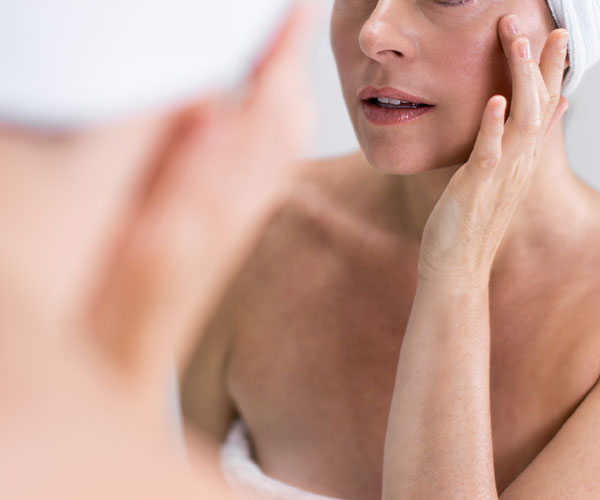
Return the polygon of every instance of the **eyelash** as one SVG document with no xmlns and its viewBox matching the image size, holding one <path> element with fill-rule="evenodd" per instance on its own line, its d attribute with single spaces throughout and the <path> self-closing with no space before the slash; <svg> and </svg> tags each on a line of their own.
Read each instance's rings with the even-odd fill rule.
<svg viewBox="0 0 600 500">
<path fill-rule="evenodd" d="M 453 2 L 445 1 L 439 1 L 440 4 L 448 7 L 459 6 L 461 6 L 468 3 L 472 1 L 473 0 L 458 0 Z"/>
</svg>

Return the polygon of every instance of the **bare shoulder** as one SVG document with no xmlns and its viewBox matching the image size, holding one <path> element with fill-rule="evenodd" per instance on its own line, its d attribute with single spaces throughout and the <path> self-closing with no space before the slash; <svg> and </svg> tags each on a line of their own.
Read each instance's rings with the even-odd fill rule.
<svg viewBox="0 0 600 500">
<path fill-rule="evenodd" d="M 367 239 L 372 246 L 384 247 L 398 238 L 376 225 L 374 218 L 369 216 L 385 176 L 370 166 L 361 150 L 342 156 L 305 161 L 287 197 L 265 227 L 257 244 L 238 275 L 229 293 L 237 306 L 236 317 L 245 327 L 255 314 L 260 314 L 262 302 L 270 303 L 274 294 L 273 287 L 293 282 L 296 290 L 301 291 L 302 283 L 308 284 L 306 279 L 295 279 L 294 270 L 310 271 L 318 268 L 320 274 L 325 275 L 336 266 L 334 257 L 341 258 L 342 254 L 350 252 Z"/>
<path fill-rule="evenodd" d="M 344 156 L 304 161 L 288 195 L 281 203 L 264 225 L 256 243 L 242 264 L 210 320 L 207 333 L 216 330 L 233 333 L 247 327 L 262 299 L 269 300 L 271 293 L 264 283 L 275 283 L 283 265 L 289 267 L 292 259 L 300 259 L 325 237 L 326 230 L 323 226 L 331 211 L 323 209 L 325 204 L 334 204 L 341 207 L 349 185 L 356 182 L 355 177 L 363 173 L 364 168 L 359 168 L 362 154 L 357 153 Z"/>
<path fill-rule="evenodd" d="M 562 262 L 557 262 L 553 271 L 556 275 L 553 285 L 554 292 L 549 296 L 555 299 L 548 302 L 558 311 L 563 311 L 562 336 L 570 341 L 565 352 L 570 352 L 578 361 L 576 370 L 585 376 L 583 387 L 590 387 L 600 381 L 600 209 L 596 218 L 590 222 L 589 229 L 573 236 L 571 245 L 568 245 Z"/>
<path fill-rule="evenodd" d="M 343 156 L 305 161 L 288 196 L 265 225 L 257 244 L 247 258 L 227 292 L 228 314 L 229 321 L 235 322 L 235 328 L 245 328 L 260 311 L 263 300 L 269 302 L 274 292 L 272 287 L 283 281 L 282 268 L 287 269 L 305 267 L 299 265 L 315 259 L 315 252 L 331 243 L 332 231 L 332 218 L 352 211 L 352 203 L 348 203 L 354 185 L 364 185 L 365 169 L 363 155 L 359 152 Z"/>
<path fill-rule="evenodd" d="M 182 378 L 181 399 L 185 415 L 194 426 L 213 436 L 218 441 L 222 441 L 236 411 L 227 382 L 228 363 L 237 338 L 241 335 L 251 335 L 261 330 L 266 318 L 280 304 L 292 302 L 291 294 L 300 295 L 303 287 L 318 286 L 317 280 L 327 280 L 327 269 L 333 269 L 336 263 L 334 258 L 325 251 L 330 245 L 331 232 L 327 222 L 333 212 L 344 212 L 343 204 L 351 185 L 365 182 L 355 177 L 364 175 L 360 153 L 339 157 L 306 161 L 301 166 L 299 175 L 288 196 L 265 224 L 256 244 L 229 285 L 203 331 Z"/>
<path fill-rule="evenodd" d="M 227 290 L 224 300 L 215 314 L 213 323 L 235 333 L 256 327 L 280 297 L 289 296 L 291 283 L 297 295 L 302 295 L 306 287 L 317 286 L 316 270 L 322 281 L 332 277 L 339 268 L 342 257 L 360 248 L 361 255 L 366 240 L 370 248 L 384 249 L 397 244 L 398 236 L 377 226 L 369 214 L 385 176 L 371 167 L 360 150 L 347 155 L 304 161 L 289 193 L 262 229 L 260 237 Z"/>
</svg>

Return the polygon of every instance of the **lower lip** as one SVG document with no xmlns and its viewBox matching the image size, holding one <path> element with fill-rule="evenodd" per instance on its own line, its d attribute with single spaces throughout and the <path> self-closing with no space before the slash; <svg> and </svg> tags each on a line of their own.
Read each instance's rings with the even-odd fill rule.
<svg viewBox="0 0 600 500">
<path fill-rule="evenodd" d="M 376 125 L 386 126 L 395 125 L 401 125 L 413 121 L 434 109 L 434 106 L 430 106 L 413 109 L 399 109 L 385 108 L 371 103 L 367 101 L 361 101 L 361 107 L 364 114 L 368 121 Z"/>
</svg>

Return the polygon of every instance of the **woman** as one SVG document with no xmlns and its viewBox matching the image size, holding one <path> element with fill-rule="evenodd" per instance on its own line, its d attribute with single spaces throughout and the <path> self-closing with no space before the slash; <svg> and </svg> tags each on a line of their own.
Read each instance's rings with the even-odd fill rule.
<svg viewBox="0 0 600 500">
<path fill-rule="evenodd" d="M 597 453 L 598 390 L 592 391 L 600 375 L 600 338 L 597 331 L 600 216 L 600 195 L 573 175 L 566 158 L 561 119 L 565 106 L 557 106 L 561 76 L 566 68 L 565 92 L 582 70 L 559 55 L 557 26 L 576 26 L 577 16 L 598 19 L 598 4 L 550 2 L 558 23 L 544 0 L 485 2 L 424 2 L 338 0 L 333 7 L 331 40 L 346 101 L 362 152 L 309 166 L 290 199 L 274 219 L 212 321 L 183 386 L 184 408 L 190 418 L 220 441 L 224 440 L 224 467 L 233 479 L 285 498 L 318 498 L 325 496 L 348 499 L 403 498 L 566 498 L 593 499 L 600 495 L 594 476 L 600 460 Z M 521 168 L 536 164 L 527 181 L 508 175 L 523 188 L 491 194 L 460 166 L 468 160 L 494 94 L 509 95 L 511 108 L 502 149 L 502 173 L 516 140 L 540 135 Z M 410 111 L 383 111 L 389 97 L 432 104 L 418 119 L 401 123 Z M 530 40 L 533 65 L 529 86 L 524 85 L 515 53 L 524 36 Z M 543 128 L 515 126 L 543 111 Z M 597 31 L 570 34 L 583 39 L 597 48 Z M 510 14 L 516 14 L 521 31 L 509 31 Z M 501 229 L 493 226 L 509 212 L 513 220 Z M 242 454 L 245 445 L 261 470 Z M 446 337 L 430 336 L 444 324 Z M 409 95 L 388 92 L 388 86 Z"/>
<path fill-rule="evenodd" d="M 208 313 L 220 291 L 290 179 L 308 132 L 310 116 L 302 61 L 313 15 L 306 5 L 290 9 L 288 0 L 226 1 L 212 7 L 196 2 L 119 2 L 118 17 L 111 2 L 80 5 L 56 0 L 38 5 L 5 2 L 0 7 L 0 59 L 4 70 L 0 90 L 0 212 L 0 367 L 2 411 L 0 418 L 0 498 L 40 499 L 175 498 L 234 498 L 218 473 L 213 450 L 199 437 L 189 449 L 195 472 L 173 438 L 173 422 L 167 421 L 165 396 L 172 374 L 174 350 L 179 356 Z M 217 54 L 228 61 L 227 72 L 244 79 L 245 98 L 232 101 L 207 90 L 208 81 L 224 86 L 222 62 Z M 278 112 L 277 90 L 297 97 L 284 114 Z M 231 9 L 243 14 L 237 39 L 229 36 Z M 258 61 L 257 51 L 278 22 L 279 33 Z M 172 57 L 168 70 L 156 62 L 155 43 Z M 208 14 L 210 29 L 199 31 L 198 14 Z M 219 51 L 203 51 L 207 43 L 215 43 Z M 255 70 L 247 76 L 249 62 Z"/>
</svg>

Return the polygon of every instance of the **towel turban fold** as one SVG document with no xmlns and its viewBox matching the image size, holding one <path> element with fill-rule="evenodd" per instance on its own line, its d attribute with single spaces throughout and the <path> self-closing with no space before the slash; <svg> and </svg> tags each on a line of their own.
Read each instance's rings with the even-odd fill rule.
<svg viewBox="0 0 600 500">
<path fill-rule="evenodd" d="M 570 68 L 564 80 L 562 93 L 567 97 L 573 93 L 581 82 L 585 73 L 600 60 L 600 0 L 547 0 L 550 9 L 558 27 L 567 29 L 570 34 L 569 50 Z"/>
<path fill-rule="evenodd" d="M 175 105 L 200 94 L 210 86 L 236 83 L 249 68 L 287 10 L 291 0 L 0 0 L 0 122 L 52 129 L 68 129 L 87 125 L 150 107 Z"/>
</svg>

